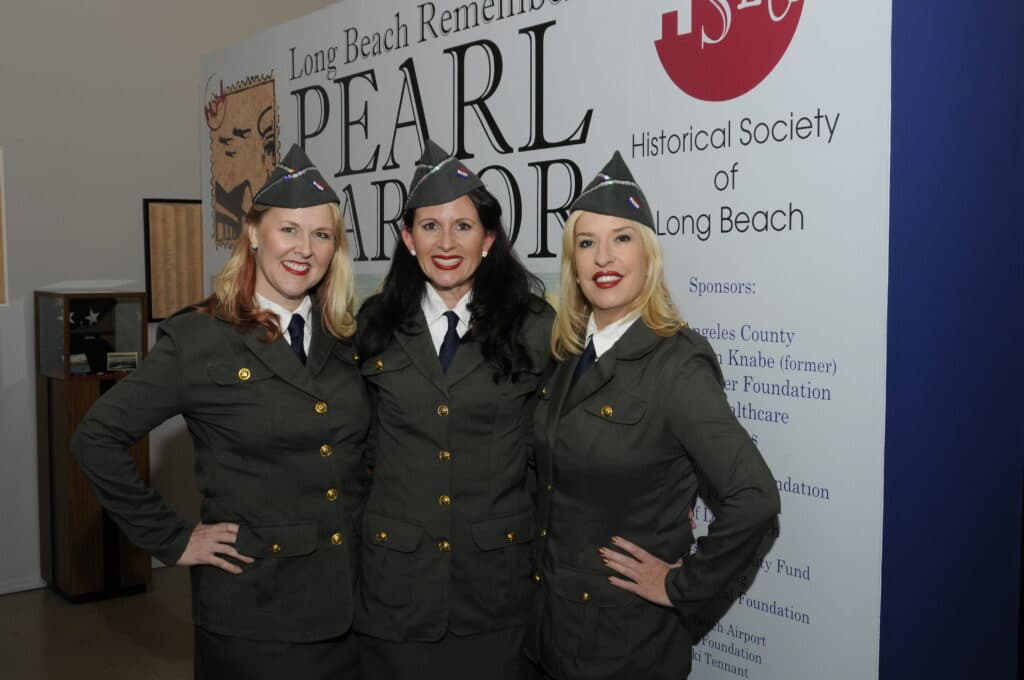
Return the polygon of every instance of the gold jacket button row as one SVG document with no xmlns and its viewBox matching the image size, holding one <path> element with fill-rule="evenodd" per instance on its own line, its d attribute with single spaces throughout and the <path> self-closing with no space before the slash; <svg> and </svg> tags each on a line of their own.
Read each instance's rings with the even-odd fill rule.
<svg viewBox="0 0 1024 680">
<path fill-rule="evenodd" d="M 238 378 L 242 381 L 247 381 L 251 378 L 252 374 L 250 369 L 242 367 L 238 370 L 237 374 Z"/>
<path fill-rule="evenodd" d="M 331 488 L 326 491 L 326 498 L 330 501 L 336 501 L 339 496 L 338 490 L 334 488 Z"/>
<path fill-rule="evenodd" d="M 445 540 L 440 540 L 437 545 L 439 551 L 446 553 L 451 551 L 451 545 L 449 541 Z"/>
<path fill-rule="evenodd" d="M 437 407 L 437 415 L 443 417 L 449 415 L 449 406 L 442 404 Z"/>
<path fill-rule="evenodd" d="M 315 403 L 314 407 L 314 411 L 318 414 L 325 414 L 328 410 L 328 406 L 326 402 L 320 401 Z"/>
<path fill-rule="evenodd" d="M 332 544 L 338 546 L 343 545 L 344 541 L 343 533 L 339 532 L 336 532 L 331 535 L 330 539 Z"/>
<path fill-rule="evenodd" d="M 319 448 L 320 455 L 324 457 L 328 457 L 332 455 L 333 449 L 330 444 L 325 443 Z"/>
<path fill-rule="evenodd" d="M 451 505 L 452 501 L 451 497 L 447 495 L 442 495 L 438 497 L 438 502 L 441 507 L 447 507 Z"/>
<path fill-rule="evenodd" d="M 447 450 L 443 450 L 438 453 L 438 457 L 439 461 L 445 463 L 449 462 L 452 456 L 451 452 Z"/>
</svg>

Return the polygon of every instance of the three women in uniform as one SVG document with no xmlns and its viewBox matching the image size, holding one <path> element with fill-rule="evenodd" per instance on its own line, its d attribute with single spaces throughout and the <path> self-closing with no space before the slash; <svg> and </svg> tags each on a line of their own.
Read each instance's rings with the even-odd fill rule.
<svg viewBox="0 0 1024 680">
<path fill-rule="evenodd" d="M 294 147 L 256 196 L 245 230 L 208 301 L 163 323 L 156 346 L 140 368 L 99 401 L 77 432 L 72 449 L 105 505 L 131 540 L 170 564 L 192 565 L 197 677 L 358 677 L 370 678 L 529 678 L 537 671 L 556 679 L 679 678 L 689 672 L 691 637 L 686 624 L 749 562 L 780 507 L 771 473 L 725 400 L 720 369 L 708 342 L 684 326 L 665 286 L 660 249 L 646 198 L 618 153 L 578 197 L 564 231 L 558 319 L 543 298 L 543 286 L 518 260 L 502 225 L 500 205 L 463 163 L 428 140 L 409 189 L 401 236 L 382 287 L 353 320 L 353 279 L 337 197 L 299 148 Z M 189 528 L 142 482 L 127 452 L 131 442 L 173 414 L 184 414 L 195 444 L 203 523 Z M 696 546 L 688 518 L 701 482 L 714 491 L 716 519 Z"/>
</svg>

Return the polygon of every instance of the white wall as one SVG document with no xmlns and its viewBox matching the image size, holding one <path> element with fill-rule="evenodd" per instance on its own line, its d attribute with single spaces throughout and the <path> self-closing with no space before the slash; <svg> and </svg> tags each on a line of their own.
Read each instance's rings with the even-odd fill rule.
<svg viewBox="0 0 1024 680">
<path fill-rule="evenodd" d="M 233 0 L 156 2 L 132 0 L 92 0 L 85 2 L 5 0 L 0 13 L 0 141 L 4 150 L 9 304 L 0 308 L 0 533 L 5 538 L 0 567 L 0 593 L 41 586 L 39 566 L 32 291 L 63 280 L 135 280 L 144 285 L 142 202 L 143 197 L 200 198 L 201 83 L 199 57 L 250 35 L 331 4 L 328 0 Z M 186 516 L 197 516 L 190 447 L 182 424 L 171 422 L 152 436 L 153 484 Z"/>
</svg>

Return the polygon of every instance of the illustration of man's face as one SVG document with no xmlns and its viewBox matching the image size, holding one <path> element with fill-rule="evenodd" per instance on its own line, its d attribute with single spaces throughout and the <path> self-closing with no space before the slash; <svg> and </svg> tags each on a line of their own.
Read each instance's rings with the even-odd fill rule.
<svg viewBox="0 0 1024 680">
<path fill-rule="evenodd" d="M 215 122 L 210 126 L 212 185 L 216 241 L 218 245 L 230 245 L 241 233 L 242 218 L 251 207 L 253 195 L 262 185 L 277 161 L 277 128 L 274 101 L 274 85 L 273 80 L 224 95 L 216 104 Z"/>
</svg>

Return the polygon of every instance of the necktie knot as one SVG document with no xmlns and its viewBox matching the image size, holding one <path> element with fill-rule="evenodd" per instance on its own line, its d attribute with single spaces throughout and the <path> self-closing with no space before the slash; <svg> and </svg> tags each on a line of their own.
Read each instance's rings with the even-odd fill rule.
<svg viewBox="0 0 1024 680">
<path fill-rule="evenodd" d="M 298 314 L 293 314 L 288 325 L 287 330 L 289 337 L 289 343 L 292 350 L 303 364 L 306 362 L 307 356 L 304 347 L 304 328 L 305 322 L 302 316 Z"/>
<path fill-rule="evenodd" d="M 460 340 L 457 329 L 459 318 L 455 312 L 448 311 L 444 313 L 448 323 L 448 327 L 439 350 L 439 359 L 443 372 L 446 373 L 457 350 Z"/>
</svg>

